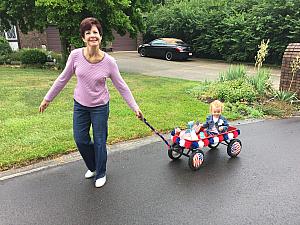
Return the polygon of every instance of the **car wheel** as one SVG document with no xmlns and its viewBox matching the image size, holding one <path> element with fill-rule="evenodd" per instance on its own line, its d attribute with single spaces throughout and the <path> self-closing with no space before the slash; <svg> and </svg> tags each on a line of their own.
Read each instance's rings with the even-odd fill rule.
<svg viewBox="0 0 300 225">
<path fill-rule="evenodd" d="M 140 51 L 140 55 L 141 57 L 145 57 L 146 56 L 145 51 L 145 49 L 143 47 Z"/>
<path fill-rule="evenodd" d="M 165 58 L 167 61 L 171 61 L 173 58 L 173 53 L 168 51 L 167 53 L 166 51 Z"/>
</svg>

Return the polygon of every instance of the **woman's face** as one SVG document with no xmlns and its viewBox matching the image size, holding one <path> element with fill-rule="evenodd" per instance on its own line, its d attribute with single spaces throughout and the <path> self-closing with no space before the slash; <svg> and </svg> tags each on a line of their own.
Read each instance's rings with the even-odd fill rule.
<svg viewBox="0 0 300 225">
<path fill-rule="evenodd" d="M 101 41 L 102 39 L 102 35 L 101 37 L 98 29 L 96 26 L 97 25 L 93 25 L 90 30 L 85 31 L 84 36 L 84 38 L 82 38 L 86 45 L 86 46 L 95 47 L 100 46 Z"/>
</svg>

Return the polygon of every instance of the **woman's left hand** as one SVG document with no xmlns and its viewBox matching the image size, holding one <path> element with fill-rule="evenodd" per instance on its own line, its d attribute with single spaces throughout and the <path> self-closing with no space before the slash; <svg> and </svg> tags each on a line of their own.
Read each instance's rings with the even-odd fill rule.
<svg viewBox="0 0 300 225">
<path fill-rule="evenodd" d="M 136 109 L 138 110 L 135 110 L 135 113 L 138 119 L 139 118 L 141 120 L 143 120 L 144 117 L 142 111 L 140 109 Z"/>
</svg>

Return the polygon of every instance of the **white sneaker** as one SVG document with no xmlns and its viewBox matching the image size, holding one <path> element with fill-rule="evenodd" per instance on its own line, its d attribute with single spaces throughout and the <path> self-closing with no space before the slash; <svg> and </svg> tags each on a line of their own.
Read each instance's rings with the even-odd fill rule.
<svg viewBox="0 0 300 225">
<path fill-rule="evenodd" d="M 93 172 L 89 170 L 85 173 L 85 178 L 88 179 L 94 177 L 96 175 L 96 171 Z"/>
<path fill-rule="evenodd" d="M 106 176 L 105 176 L 101 178 L 100 178 L 95 181 L 95 187 L 97 187 L 98 188 L 103 186 L 106 182 Z"/>
</svg>

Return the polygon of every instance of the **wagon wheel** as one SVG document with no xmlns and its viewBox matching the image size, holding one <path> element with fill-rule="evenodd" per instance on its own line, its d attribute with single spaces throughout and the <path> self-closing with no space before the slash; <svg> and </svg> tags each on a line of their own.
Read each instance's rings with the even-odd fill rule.
<svg viewBox="0 0 300 225">
<path fill-rule="evenodd" d="M 177 144 L 173 144 L 168 150 L 168 155 L 172 160 L 176 160 L 180 158 L 181 157 L 183 152 L 183 148 Z"/>
<path fill-rule="evenodd" d="M 188 163 L 190 168 L 195 171 L 199 169 L 203 163 L 204 159 L 204 152 L 201 150 L 195 150 L 197 151 L 193 151 L 189 157 L 189 159 Z"/>
<path fill-rule="evenodd" d="M 228 145 L 227 148 L 227 154 L 231 157 L 235 157 L 241 152 L 242 146 L 241 141 L 238 139 L 232 139 Z"/>
<path fill-rule="evenodd" d="M 165 58 L 167 61 L 171 61 L 173 58 L 173 53 L 169 51 L 167 53 L 166 51 Z"/>
<path fill-rule="evenodd" d="M 215 149 L 219 146 L 220 142 L 213 144 L 208 144 L 208 147 L 211 149 Z"/>
<path fill-rule="evenodd" d="M 140 51 L 140 55 L 141 57 L 145 57 L 146 56 L 146 52 L 144 48 L 143 47 Z"/>
</svg>

